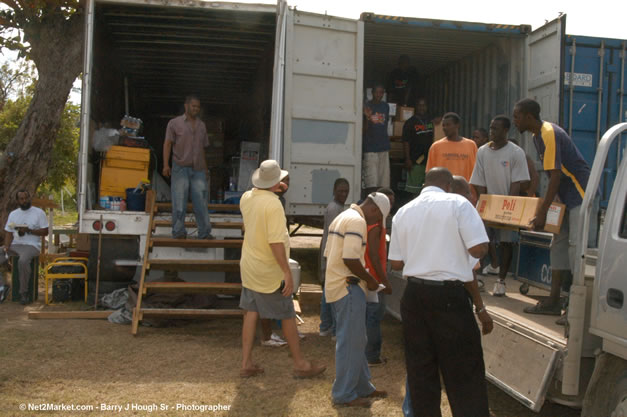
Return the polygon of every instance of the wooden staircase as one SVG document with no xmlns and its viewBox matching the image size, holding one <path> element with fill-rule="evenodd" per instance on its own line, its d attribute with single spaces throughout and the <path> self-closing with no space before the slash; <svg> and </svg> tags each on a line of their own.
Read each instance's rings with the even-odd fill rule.
<svg viewBox="0 0 627 417">
<path fill-rule="evenodd" d="M 208 240 L 196 239 L 175 239 L 169 236 L 160 236 L 155 233 L 158 228 L 171 227 L 171 219 L 157 218 L 162 214 L 171 212 L 171 203 L 156 203 L 154 193 L 148 192 L 146 201 L 146 205 L 150 213 L 150 217 L 136 307 L 133 309 L 132 335 L 137 335 L 140 321 L 147 317 L 201 318 L 212 317 L 243 317 L 243 311 L 239 309 L 189 309 L 167 308 L 148 308 L 142 307 L 142 300 L 149 293 L 212 294 L 237 295 L 241 294 L 241 283 L 209 282 L 150 282 L 146 280 L 148 273 L 152 270 L 168 270 L 192 272 L 239 272 L 239 260 L 211 259 L 182 259 L 178 257 L 165 259 L 154 257 L 153 248 L 182 248 L 186 250 L 232 248 L 241 248 L 243 241 L 240 234 L 239 238 L 228 238 Z M 236 222 L 212 222 L 212 233 L 217 229 L 225 229 L 234 231 L 241 230 L 243 226 L 240 220 Z M 218 211 L 239 211 L 239 205 L 222 205 L 210 204 L 207 209 Z M 196 223 L 185 221 L 185 227 L 194 227 Z M 188 213 L 192 212 L 191 203 L 188 207 Z"/>
</svg>

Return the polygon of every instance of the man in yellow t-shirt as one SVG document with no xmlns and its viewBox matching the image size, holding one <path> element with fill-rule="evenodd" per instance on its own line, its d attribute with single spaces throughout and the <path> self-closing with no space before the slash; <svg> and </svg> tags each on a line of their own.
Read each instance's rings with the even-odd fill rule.
<svg viewBox="0 0 627 417">
<path fill-rule="evenodd" d="M 470 181 L 476 160 L 477 148 L 475 142 L 459 135 L 460 117 L 456 113 L 448 112 L 442 118 L 442 128 L 446 136 L 436 142 L 430 147 L 426 169 L 427 173 L 432 167 L 442 167 L 446 168 L 454 175 L 459 175 Z"/>
<path fill-rule="evenodd" d="M 295 377 L 306 378 L 321 374 L 327 367 L 314 364 L 304 359 L 300 350 L 299 341 L 292 298 L 293 288 L 293 280 L 288 261 L 289 257 L 289 239 L 283 207 L 275 192 L 280 191 L 280 177 L 287 175 L 275 160 L 265 160 L 252 176 L 253 189 L 243 194 L 240 204 L 245 231 L 240 267 L 243 288 L 240 298 L 240 307 L 245 310 L 242 332 L 242 364 L 240 376 L 245 378 L 262 374 L 265 370 L 252 362 L 252 351 L 258 318 L 282 320 L 282 328 L 292 355 Z"/>
</svg>

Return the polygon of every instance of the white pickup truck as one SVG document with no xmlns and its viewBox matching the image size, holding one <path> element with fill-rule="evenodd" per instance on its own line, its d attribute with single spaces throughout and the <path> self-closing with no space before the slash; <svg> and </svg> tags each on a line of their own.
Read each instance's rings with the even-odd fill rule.
<svg viewBox="0 0 627 417">
<path fill-rule="evenodd" d="M 616 144 L 622 150 L 621 134 L 627 130 L 627 123 L 621 123 L 608 130 L 599 143 L 582 207 L 584 213 L 579 222 L 581 240 L 577 244 L 577 259 L 571 288 L 568 315 L 568 325 L 565 329 L 555 324 L 555 317 L 530 315 L 523 312 L 524 307 L 535 304 L 537 297 L 548 295 L 544 289 L 532 288 L 525 295 L 509 291 L 507 297 L 492 297 L 487 291 L 482 298 L 495 322 L 494 332 L 482 339 L 487 379 L 534 411 L 539 411 L 546 400 L 582 409 L 583 417 L 627 416 L 627 306 L 624 301 L 627 290 L 627 162 L 624 158 L 620 164 L 600 233 L 598 251 L 585 248 L 592 198 L 599 186 L 607 158 Z M 394 293 L 388 300 L 388 311 L 400 320 L 400 300 L 406 282 L 401 275 L 393 272 L 390 277 Z M 486 288 L 491 288 L 493 278 L 485 277 Z"/>
</svg>

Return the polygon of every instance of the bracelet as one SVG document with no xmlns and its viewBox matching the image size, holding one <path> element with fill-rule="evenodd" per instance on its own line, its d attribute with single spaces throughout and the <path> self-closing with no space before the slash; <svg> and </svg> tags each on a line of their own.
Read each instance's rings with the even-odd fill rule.
<svg viewBox="0 0 627 417">
<path fill-rule="evenodd" d="M 480 314 L 484 312 L 486 312 L 486 308 L 485 305 L 480 309 L 476 309 L 475 307 L 475 314 Z"/>
</svg>

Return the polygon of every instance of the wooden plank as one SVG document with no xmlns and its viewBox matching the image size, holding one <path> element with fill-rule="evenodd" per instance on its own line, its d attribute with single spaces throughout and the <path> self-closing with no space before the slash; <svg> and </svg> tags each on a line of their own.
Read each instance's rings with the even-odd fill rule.
<svg viewBox="0 0 627 417">
<path fill-rule="evenodd" d="M 244 316 L 244 310 L 238 309 L 157 309 L 145 308 L 141 310 L 142 317 L 165 317 L 188 318 L 200 318 L 204 317 L 215 318 L 238 318 Z"/>
<path fill-rule="evenodd" d="M 208 209 L 216 211 L 239 211 L 239 204 L 208 204 Z M 172 204 L 168 202 L 169 203 L 156 203 L 156 210 L 162 212 L 171 212 L 172 208 Z M 193 212 L 193 207 L 190 202 L 187 207 L 187 212 Z"/>
<path fill-rule="evenodd" d="M 200 239 L 180 239 L 160 237 L 155 237 L 150 240 L 152 247 L 170 247 L 193 248 L 241 248 L 243 243 L 243 239 L 226 239 L 222 240 L 216 239 L 212 240 Z"/>
<path fill-rule="evenodd" d="M 157 259 L 159 260 L 150 260 L 148 263 L 148 269 L 161 270 L 194 271 L 206 271 L 229 272 L 239 272 L 239 260 L 169 260 L 171 259 L 163 260 Z"/>
<path fill-rule="evenodd" d="M 211 222 L 212 229 L 243 229 L 243 222 Z M 171 227 L 172 223 L 171 220 L 155 220 L 154 223 L 155 227 Z M 195 227 L 197 226 L 196 222 L 185 222 L 185 227 Z"/>
<path fill-rule="evenodd" d="M 144 293 L 148 292 L 155 293 L 200 293 L 223 294 L 229 294 L 240 295 L 242 287 L 240 283 L 222 283 L 200 282 L 148 282 L 144 284 Z"/>
<path fill-rule="evenodd" d="M 105 310 L 101 311 L 28 311 L 28 319 L 107 319 L 110 314 L 114 312 L 113 310 Z"/>
</svg>

